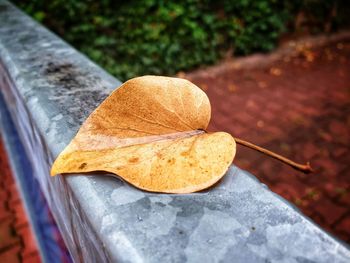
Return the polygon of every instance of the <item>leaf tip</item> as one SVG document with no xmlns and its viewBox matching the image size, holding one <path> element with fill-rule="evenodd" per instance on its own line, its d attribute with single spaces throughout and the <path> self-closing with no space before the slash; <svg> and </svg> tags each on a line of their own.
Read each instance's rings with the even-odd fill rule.
<svg viewBox="0 0 350 263">
<path fill-rule="evenodd" d="M 56 172 L 54 169 L 51 169 L 50 173 L 50 177 L 51 175 L 52 177 L 58 174 Z"/>
<path fill-rule="evenodd" d="M 52 176 L 52 177 L 57 175 L 58 173 L 59 175 L 59 172 L 57 168 L 57 159 L 52 165 L 50 172 L 50 176 Z"/>
</svg>

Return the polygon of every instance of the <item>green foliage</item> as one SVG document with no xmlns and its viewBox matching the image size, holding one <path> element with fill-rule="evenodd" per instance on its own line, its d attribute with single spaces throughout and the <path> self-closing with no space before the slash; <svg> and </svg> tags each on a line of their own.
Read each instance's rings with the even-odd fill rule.
<svg viewBox="0 0 350 263">
<path fill-rule="evenodd" d="M 299 0 L 292 4 L 288 1 L 268 0 L 237 0 L 233 1 L 217 0 L 186 0 L 170 1 L 162 0 L 124 1 L 102 0 L 98 1 L 88 0 L 41 0 L 23 1 L 17 0 L 13 1 L 39 21 L 43 23 L 66 40 L 105 68 L 111 73 L 123 80 L 139 75 L 150 74 L 162 74 L 171 75 L 181 70 L 189 70 L 201 65 L 212 64 L 227 54 L 230 50 L 237 54 L 246 54 L 258 51 L 268 51 L 273 49 L 281 33 L 285 31 L 287 23 L 293 18 L 295 11 L 303 7 L 304 1 Z"/>
</svg>

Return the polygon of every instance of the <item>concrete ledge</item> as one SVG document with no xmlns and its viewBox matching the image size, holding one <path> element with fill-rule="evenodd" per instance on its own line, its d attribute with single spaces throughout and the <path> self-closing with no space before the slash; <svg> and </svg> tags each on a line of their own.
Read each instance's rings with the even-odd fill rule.
<svg viewBox="0 0 350 263">
<path fill-rule="evenodd" d="M 89 114 L 120 82 L 108 74 L 64 42 L 5 1 L 0 0 L 0 80 L 1 92 L 4 97 L 9 111 L 34 170 L 33 175 L 38 181 L 75 262 L 187 262 L 350 262 L 350 251 L 347 247 L 323 231 L 287 202 L 269 190 L 251 175 L 232 165 L 224 180 L 208 191 L 186 195 L 168 195 L 143 192 L 131 187 L 118 179 L 100 175 L 78 175 L 49 177 L 49 171 L 52 161 L 76 133 L 80 125 Z"/>
</svg>

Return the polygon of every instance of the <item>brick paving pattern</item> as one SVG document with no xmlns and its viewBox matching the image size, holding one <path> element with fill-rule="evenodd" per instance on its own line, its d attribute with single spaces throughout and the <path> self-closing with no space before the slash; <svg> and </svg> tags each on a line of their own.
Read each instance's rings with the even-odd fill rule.
<svg viewBox="0 0 350 263">
<path fill-rule="evenodd" d="M 13 263 L 19 262 L 28 263 L 36 263 L 41 262 L 40 256 L 36 242 L 27 217 L 15 182 L 11 172 L 5 150 L 0 139 L 0 218 L 0 262 Z"/>
<path fill-rule="evenodd" d="M 202 74 L 191 73 L 185 76 L 207 92 L 212 104 L 212 122 L 209 130 L 220 130 L 229 132 L 233 135 L 265 147 L 299 162 L 309 161 L 316 170 L 314 174 L 304 175 L 270 158 L 238 145 L 237 153 L 234 163 L 240 167 L 251 172 L 274 191 L 293 203 L 318 224 L 344 241 L 350 242 L 350 161 L 349 157 L 350 125 L 350 40 L 315 49 L 309 46 L 296 46 L 297 55 L 287 56 L 268 67 L 247 70 L 239 69 L 227 69 L 221 72 Z"/>
</svg>

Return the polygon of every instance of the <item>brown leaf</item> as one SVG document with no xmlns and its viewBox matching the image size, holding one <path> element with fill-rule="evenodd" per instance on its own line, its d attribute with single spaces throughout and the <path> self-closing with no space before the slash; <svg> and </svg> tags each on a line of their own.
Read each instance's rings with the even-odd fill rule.
<svg viewBox="0 0 350 263">
<path fill-rule="evenodd" d="M 282 74 L 282 70 L 279 68 L 272 67 L 271 69 L 270 67 L 270 74 L 276 76 L 280 76 Z"/>
<path fill-rule="evenodd" d="M 80 173 L 100 170 L 110 172 L 118 175 L 136 187 L 150 191 L 172 193 L 188 193 L 202 190 L 212 185 L 220 179 L 225 173 L 232 161 L 236 151 L 235 142 L 231 135 L 223 132 L 211 133 L 204 132 L 209 123 L 211 110 L 209 101 L 205 93 L 191 82 L 182 79 L 156 76 L 145 76 L 129 80 L 111 94 L 88 118 L 82 126 L 76 136 L 58 157 L 52 166 L 51 175 L 62 173 Z"/>
<path fill-rule="evenodd" d="M 228 88 L 229 91 L 233 93 L 234 92 L 236 92 L 238 88 L 237 87 L 236 85 L 231 83 L 232 84 L 229 84 L 227 88 Z"/>
</svg>

